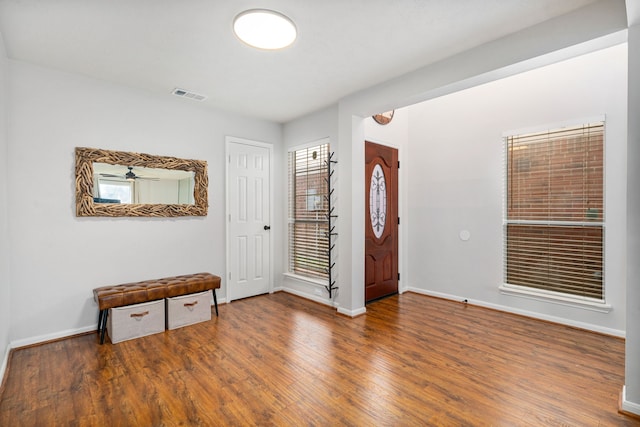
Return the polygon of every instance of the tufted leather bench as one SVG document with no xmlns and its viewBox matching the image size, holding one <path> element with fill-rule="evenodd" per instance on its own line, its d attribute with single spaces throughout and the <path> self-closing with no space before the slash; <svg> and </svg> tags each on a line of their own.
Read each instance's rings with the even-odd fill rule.
<svg viewBox="0 0 640 427">
<path fill-rule="evenodd" d="M 104 342 L 108 313 L 108 309 L 151 301 L 177 296 L 212 290 L 216 314 L 218 317 L 218 309 L 215 289 L 220 288 L 221 278 L 209 273 L 198 273 L 196 274 L 184 275 L 111 286 L 100 287 L 93 290 L 95 300 L 99 307 L 98 332 L 100 336 L 100 344 Z"/>
</svg>

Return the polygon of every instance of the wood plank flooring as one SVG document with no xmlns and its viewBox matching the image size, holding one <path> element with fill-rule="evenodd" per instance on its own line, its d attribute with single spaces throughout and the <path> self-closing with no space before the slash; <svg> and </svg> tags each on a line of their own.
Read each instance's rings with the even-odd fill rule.
<svg viewBox="0 0 640 427">
<path fill-rule="evenodd" d="M 463 304 L 408 293 L 369 304 L 366 315 L 353 319 L 338 315 L 332 309 L 282 292 L 221 305 L 219 319 L 118 344 L 99 345 L 96 333 L 13 351 L 0 408 L 0 426 L 171 426 L 175 425 L 276 426 L 638 426 L 640 422 L 616 412 L 624 377 L 624 340 Z"/>
</svg>

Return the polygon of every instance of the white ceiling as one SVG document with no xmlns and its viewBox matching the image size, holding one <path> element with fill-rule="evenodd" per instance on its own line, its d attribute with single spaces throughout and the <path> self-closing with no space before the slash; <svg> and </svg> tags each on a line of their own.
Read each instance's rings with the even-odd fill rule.
<svg viewBox="0 0 640 427">
<path fill-rule="evenodd" d="M 0 31 L 10 58 L 93 77 L 168 96 L 177 87 L 208 96 L 204 104 L 211 107 L 280 122 L 285 122 L 332 104 L 352 93 L 586 5 L 595 0 L 185 0 L 0 0 Z M 232 32 L 232 21 L 237 14 L 249 8 L 269 8 L 289 16 L 297 25 L 299 36 L 294 45 L 282 51 L 271 52 L 252 49 L 236 39 Z M 184 99 L 180 102 L 198 102 Z"/>
</svg>

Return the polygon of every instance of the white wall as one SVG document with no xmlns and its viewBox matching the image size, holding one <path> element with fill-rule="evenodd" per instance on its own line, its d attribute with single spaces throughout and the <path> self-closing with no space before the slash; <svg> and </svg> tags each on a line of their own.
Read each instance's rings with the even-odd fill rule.
<svg viewBox="0 0 640 427">
<path fill-rule="evenodd" d="M 8 63 L 2 36 L 0 33 L 0 384 L 1 384 L 6 366 L 9 347 L 10 321 L 10 288 L 9 265 L 9 249 L 8 204 L 7 170 L 8 166 L 7 158 L 8 154 L 7 125 L 6 121 L 7 113 L 7 104 L 8 93 L 7 89 L 8 69 Z"/>
<path fill-rule="evenodd" d="M 627 21 L 624 0 L 600 0 L 586 7 L 470 50 L 398 77 L 375 87 L 364 89 L 340 100 L 338 111 L 338 143 L 342 161 L 339 167 L 338 205 L 341 211 L 339 221 L 341 258 L 338 266 L 341 276 L 341 312 L 348 315 L 356 315 L 365 311 L 363 286 L 364 278 L 364 229 L 360 226 L 364 212 L 364 155 L 364 132 L 363 119 L 374 113 L 413 104 L 445 95 L 590 52 L 597 48 L 612 46 L 626 40 Z"/>
<path fill-rule="evenodd" d="M 401 166 L 398 172 L 398 215 L 400 219 L 400 224 L 398 228 L 398 236 L 399 240 L 398 253 L 398 270 L 401 279 L 398 284 L 399 294 L 407 289 L 407 281 L 404 273 L 408 271 L 407 262 L 407 239 L 404 232 L 411 229 L 408 225 L 407 205 L 408 201 L 403 190 L 407 184 L 408 173 L 407 160 L 410 154 L 408 149 L 409 135 L 409 108 L 401 108 L 394 111 L 394 116 L 391 122 L 386 125 L 381 125 L 376 122 L 370 117 L 365 118 L 364 123 L 364 139 L 367 141 L 393 147 L 398 149 L 398 158 Z M 366 204 L 365 199 L 361 203 Z M 365 197 L 369 196 L 365 192 Z"/>
<path fill-rule="evenodd" d="M 393 118 L 391 122 L 385 125 L 381 125 L 374 121 L 372 117 L 368 117 L 364 119 L 364 136 L 367 141 L 374 142 L 384 145 L 390 146 L 401 149 L 408 143 L 409 117 L 409 112 L 408 108 L 395 109 Z"/>
<path fill-rule="evenodd" d="M 626 143 L 627 45 L 617 46 L 425 102 L 409 108 L 408 176 L 406 190 L 408 205 L 408 279 L 412 288 L 458 299 L 465 299 L 514 311 L 535 313 L 539 316 L 620 335 L 625 331 L 626 224 Z M 606 114 L 606 239 L 605 278 L 606 302 L 614 306 L 609 314 L 501 294 L 497 288 L 502 282 L 503 155 L 503 132 L 592 117 Z M 461 229 L 471 232 L 471 240 L 463 241 L 458 237 Z"/>
<path fill-rule="evenodd" d="M 640 181 L 640 118 L 640 3 L 636 1 L 636 13 L 633 17 L 634 26 L 629 28 L 629 68 L 628 127 L 627 193 L 628 215 L 627 274 L 627 333 L 626 337 L 625 392 L 622 404 L 624 409 L 640 415 L 640 242 L 640 192 L 638 188 Z"/>
<path fill-rule="evenodd" d="M 9 164 L 10 184 L 9 205 L 11 257 L 11 340 L 15 346 L 93 328 L 97 321 L 97 308 L 92 299 L 93 287 L 174 275 L 206 271 L 223 276 L 223 287 L 218 294 L 221 299 L 225 299 L 225 182 L 224 169 L 225 134 L 280 145 L 282 137 L 281 125 L 202 108 L 194 101 L 167 96 L 161 97 L 95 80 L 9 60 L 11 79 L 10 92 L 12 101 L 9 128 Z M 153 218 L 76 218 L 74 205 L 74 150 L 76 146 L 139 152 L 208 161 L 209 178 L 209 212 L 207 217 L 161 219 Z"/>
</svg>

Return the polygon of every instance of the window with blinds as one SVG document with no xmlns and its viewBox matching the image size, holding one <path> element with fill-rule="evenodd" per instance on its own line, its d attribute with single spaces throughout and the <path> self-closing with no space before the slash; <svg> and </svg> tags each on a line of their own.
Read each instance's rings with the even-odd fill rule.
<svg viewBox="0 0 640 427">
<path fill-rule="evenodd" d="M 555 130 L 539 133 L 506 137 L 506 165 L 505 278 L 507 284 L 604 301 L 603 261 L 604 215 L 603 185 L 604 181 L 604 121 L 576 127 Z"/>
<path fill-rule="evenodd" d="M 327 196 L 328 186 L 327 182 L 328 174 L 327 164 L 329 152 L 329 144 L 322 144 L 289 152 L 288 166 L 289 174 L 289 185 L 288 189 L 289 199 L 289 272 L 303 276 L 319 278 L 328 278 L 328 266 L 329 262 L 328 251 L 328 200 Z"/>
</svg>

